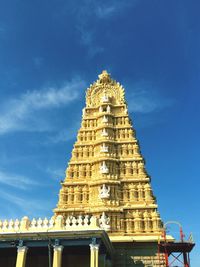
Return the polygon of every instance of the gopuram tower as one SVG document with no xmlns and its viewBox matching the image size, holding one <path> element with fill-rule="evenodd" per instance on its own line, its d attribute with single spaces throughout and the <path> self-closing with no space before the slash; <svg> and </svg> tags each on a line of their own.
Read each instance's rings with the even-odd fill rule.
<svg viewBox="0 0 200 267">
<path fill-rule="evenodd" d="M 181 242 L 174 242 L 174 238 L 166 234 L 166 222 L 164 227 L 158 212 L 156 201 L 151 188 L 150 178 L 145 168 L 145 164 L 128 111 L 123 88 L 120 84 L 113 80 L 107 72 L 103 71 L 98 80 L 87 89 L 86 96 L 86 106 L 83 110 L 81 126 L 78 132 L 77 138 L 72 151 L 72 155 L 67 168 L 65 180 L 61 184 L 58 203 L 53 216 L 49 219 L 36 218 L 30 219 L 26 216 L 21 219 L 0 220 L 0 266 L 7 267 L 119 267 L 166 267 L 173 266 L 169 262 L 169 257 L 173 252 L 177 253 L 175 259 L 180 263 L 179 257 L 183 254 L 182 266 L 189 267 L 189 253 L 195 245 L 192 241 L 184 242 L 182 228 L 180 228 Z"/>
<path fill-rule="evenodd" d="M 72 151 L 72 155 L 66 170 L 66 176 L 59 194 L 59 199 L 57 207 L 54 211 L 55 217 L 61 214 L 64 218 L 77 217 L 85 215 L 98 217 L 102 228 L 107 231 L 111 241 L 127 241 L 134 237 L 134 240 L 157 240 L 161 234 L 162 228 L 162 223 L 158 212 L 155 198 L 153 194 L 150 182 L 150 178 L 145 168 L 145 161 L 141 153 L 135 131 L 128 113 L 128 108 L 123 87 L 117 82 L 111 78 L 107 72 L 103 71 L 98 80 L 87 89 L 86 96 L 86 105 L 83 110 L 81 127 L 78 132 L 77 138 Z"/>
</svg>

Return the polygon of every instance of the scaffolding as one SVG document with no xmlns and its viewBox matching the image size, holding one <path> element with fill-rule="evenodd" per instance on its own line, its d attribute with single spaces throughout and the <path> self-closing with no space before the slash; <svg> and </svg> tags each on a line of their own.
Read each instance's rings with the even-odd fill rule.
<svg viewBox="0 0 200 267">
<path fill-rule="evenodd" d="M 191 267 L 190 262 L 190 258 L 189 254 L 195 245 L 193 241 L 192 234 L 187 241 L 183 239 L 185 236 L 183 232 L 182 227 L 180 223 L 175 221 L 169 221 L 164 225 L 164 229 L 162 239 L 163 240 L 158 242 L 158 246 L 159 262 L 161 258 L 161 254 L 165 256 L 164 257 L 165 265 L 161 264 L 161 261 L 159 266 L 162 267 Z M 167 241 L 166 232 L 166 226 L 170 224 L 175 224 L 179 226 L 180 239 L 179 241 L 169 242 Z"/>
</svg>

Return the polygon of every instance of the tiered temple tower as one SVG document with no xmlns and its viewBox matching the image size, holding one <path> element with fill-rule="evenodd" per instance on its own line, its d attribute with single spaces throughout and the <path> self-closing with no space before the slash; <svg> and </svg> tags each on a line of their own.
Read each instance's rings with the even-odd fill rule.
<svg viewBox="0 0 200 267">
<path fill-rule="evenodd" d="M 66 177 L 60 190 L 58 204 L 51 219 L 30 219 L 26 216 L 19 220 L 0 220 L 0 265 L 6 267 L 45 267 L 49 266 L 58 267 L 67 266 L 80 267 L 164 267 L 169 266 L 168 256 L 174 252 L 179 254 L 175 258 L 180 262 L 178 258 L 183 253 L 184 266 L 188 266 L 189 258 L 188 254 L 194 246 L 194 242 L 184 242 L 182 228 L 181 229 L 181 242 L 174 242 L 173 237 L 166 235 L 157 209 L 157 204 L 153 195 L 149 176 L 146 171 L 144 159 L 141 154 L 139 145 L 129 116 L 123 88 L 120 84 L 113 80 L 107 72 L 103 71 L 98 80 L 87 89 L 86 96 L 86 106 L 83 110 L 82 121 L 66 173 Z"/>
<path fill-rule="evenodd" d="M 145 162 L 140 150 L 139 144 L 129 115 L 123 87 L 117 82 L 113 80 L 107 72 L 103 71 L 98 80 L 87 89 L 86 96 L 86 106 L 83 111 L 81 127 L 78 132 L 77 138 L 72 151 L 72 155 L 66 172 L 66 176 L 59 194 L 59 199 L 57 207 L 54 211 L 55 216 L 62 215 L 66 218 L 69 216 L 78 216 L 86 214 L 93 215 L 98 217 L 103 228 L 108 231 L 109 236 L 159 236 L 161 232 L 162 224 L 157 208 L 156 200 L 153 194 L 150 182 L 150 178 L 145 169 Z"/>
</svg>

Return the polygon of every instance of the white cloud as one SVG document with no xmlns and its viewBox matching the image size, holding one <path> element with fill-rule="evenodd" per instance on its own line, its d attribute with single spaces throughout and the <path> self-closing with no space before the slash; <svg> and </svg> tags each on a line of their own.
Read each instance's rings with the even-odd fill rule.
<svg viewBox="0 0 200 267">
<path fill-rule="evenodd" d="M 115 13 L 116 11 L 116 6 L 112 5 L 110 6 L 103 6 L 105 7 L 101 6 L 97 6 L 96 9 L 96 13 L 99 18 L 105 18 L 109 17 Z"/>
<path fill-rule="evenodd" d="M 29 186 L 37 186 L 38 184 L 37 182 L 32 180 L 29 178 L 19 175 L 15 175 L 10 173 L 6 173 L 6 172 L 0 170 L 0 184 L 3 184 L 20 189 L 26 190 L 27 189 L 31 187 Z"/>
<path fill-rule="evenodd" d="M 84 24 L 79 24 L 78 23 L 77 28 L 80 34 L 80 40 L 82 44 L 88 48 L 88 55 L 91 57 L 95 56 L 95 55 L 103 52 L 104 50 L 104 48 L 96 44 L 94 40 L 95 40 L 95 32 L 88 28 L 87 23 Z"/>
<path fill-rule="evenodd" d="M 34 214 L 38 216 L 38 212 L 50 210 L 51 209 L 50 205 L 51 205 L 49 201 L 40 200 L 20 197 L 15 195 L 1 190 L 0 192 L 1 198 L 5 200 L 7 204 L 10 203 L 11 203 L 13 207 L 18 207 L 22 212 L 23 216 L 28 215 L 34 216 L 32 215 Z"/>
<path fill-rule="evenodd" d="M 59 180 L 60 178 L 60 180 L 65 178 L 65 169 L 58 168 L 56 169 L 51 168 L 53 167 L 48 167 L 46 170 L 47 173 L 51 175 L 50 176 L 55 180 Z"/>
<path fill-rule="evenodd" d="M 48 138 L 47 143 L 48 144 L 49 142 L 57 144 L 56 143 L 64 142 L 74 139 L 76 137 L 78 129 L 80 128 L 80 122 L 76 122 L 78 121 L 74 122 L 72 127 L 67 127 L 69 128 L 64 129 L 56 134 L 52 135 Z"/>
<path fill-rule="evenodd" d="M 113 0 L 105 1 L 101 1 L 97 2 L 92 0 L 87 0 L 77 9 L 75 9 L 75 14 L 77 21 L 77 26 L 76 24 L 77 29 L 80 34 L 80 40 L 82 44 L 88 48 L 88 55 L 92 57 L 98 54 L 104 52 L 105 48 L 98 44 L 95 40 L 97 33 L 97 28 L 94 26 L 96 21 L 103 20 L 107 20 L 114 17 L 118 16 L 121 11 L 123 11 L 129 7 L 135 5 L 139 0 L 125 1 L 127 0 L 117 2 Z"/>
<path fill-rule="evenodd" d="M 29 91 L 23 94 L 16 98 L 8 100 L 7 102 L 2 105 L 3 107 L 1 111 L 0 120 L 0 134 L 3 134 L 14 131 L 26 130 L 27 131 L 43 131 L 48 130 L 49 125 L 43 121 L 41 121 L 41 116 L 35 116 L 34 111 L 40 111 L 46 109 L 54 108 L 67 105 L 78 98 L 80 90 L 85 87 L 85 82 L 79 79 L 75 79 L 70 82 L 66 82 L 63 86 L 59 88 L 53 87 L 37 90 Z"/>
<path fill-rule="evenodd" d="M 143 82 L 141 83 L 135 84 L 133 87 L 129 86 L 126 88 L 132 88 L 131 92 L 127 93 L 128 105 L 128 110 L 131 112 L 145 113 L 149 113 L 163 109 L 170 106 L 174 104 L 174 99 L 167 97 L 162 96 L 156 88 L 153 88 L 152 84 Z"/>
<path fill-rule="evenodd" d="M 113 17 L 120 13 L 119 12 L 124 10 L 134 5 L 138 2 L 138 0 L 126 1 L 127 0 L 122 1 L 118 1 L 118 2 L 114 0 L 110 0 L 105 2 L 104 3 L 100 1 L 96 6 L 95 4 L 95 12 L 96 16 L 100 19 L 108 19 Z"/>
</svg>

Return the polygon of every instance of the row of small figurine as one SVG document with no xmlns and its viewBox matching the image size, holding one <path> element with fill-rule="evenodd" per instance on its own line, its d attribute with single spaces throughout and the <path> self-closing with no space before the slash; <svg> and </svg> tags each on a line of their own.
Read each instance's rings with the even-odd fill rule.
<svg viewBox="0 0 200 267">
<path fill-rule="evenodd" d="M 102 125 L 100 124 L 108 123 L 113 125 L 114 126 L 131 126 L 131 124 L 130 120 L 127 115 L 119 117 L 114 117 L 110 115 L 104 115 L 102 116 L 97 118 L 85 119 L 82 122 L 82 127 L 85 128 L 92 128 Z"/>
<path fill-rule="evenodd" d="M 84 118 L 90 115 L 96 116 L 100 115 L 97 113 L 105 113 L 109 114 L 113 112 L 115 108 L 116 109 L 120 109 L 118 107 L 112 106 L 111 108 L 111 106 L 107 104 L 108 105 L 102 104 L 104 105 L 100 105 L 99 108 L 92 108 L 94 109 L 83 108 L 82 113 L 82 117 Z M 125 107 L 123 107 L 118 111 L 119 115 L 127 115 L 128 113 L 128 111 L 126 105 L 123 106 Z"/>
<path fill-rule="evenodd" d="M 109 203 L 115 205 L 117 200 L 119 206 L 120 205 L 120 201 L 125 202 L 121 204 L 126 205 L 127 203 L 131 203 L 139 201 L 154 203 L 155 205 L 155 198 L 154 198 L 150 184 L 148 183 L 142 184 L 140 183 L 135 185 L 131 184 L 124 186 L 121 189 L 117 186 L 112 186 L 104 184 L 100 186 L 96 187 L 78 186 L 72 186 L 62 187 L 60 190 L 60 196 L 59 200 L 60 200 L 59 205 L 71 204 L 86 203 L 94 199 L 108 199 L 113 200 Z"/>
<path fill-rule="evenodd" d="M 66 171 L 66 176 L 69 178 L 76 179 L 89 178 L 93 176 L 98 178 L 98 174 L 101 175 L 111 175 L 107 177 L 109 178 L 118 179 L 121 177 L 129 177 L 137 175 L 145 177 L 147 177 L 147 174 L 145 169 L 144 164 L 141 160 L 139 161 L 132 161 L 120 162 L 120 163 L 106 160 L 108 161 L 103 161 L 99 163 L 95 163 L 91 164 L 87 163 L 75 164 L 70 163 Z"/>
<path fill-rule="evenodd" d="M 135 132 L 131 129 L 133 128 L 127 127 L 129 128 L 119 129 L 114 129 L 108 128 L 98 129 L 97 131 L 93 130 L 85 131 L 79 131 L 78 134 L 77 143 L 85 141 L 85 142 L 90 141 L 94 141 L 98 139 L 102 139 L 102 138 L 111 140 L 115 141 L 119 141 L 123 139 L 125 139 L 128 141 L 134 141 L 135 139 Z"/>
<path fill-rule="evenodd" d="M 100 153 L 109 153 L 109 155 L 113 157 L 126 156 L 134 156 L 132 155 L 140 156 L 140 152 L 139 145 L 135 142 L 131 142 L 133 143 L 125 144 L 118 144 L 102 143 L 101 145 L 97 145 L 79 146 L 76 145 L 73 150 L 72 153 L 72 160 L 76 160 L 78 158 L 87 158 L 92 157 L 99 156 Z"/>
<path fill-rule="evenodd" d="M 66 174 L 68 178 L 78 179 L 80 178 L 96 176 L 98 174 L 107 174 L 114 175 L 113 178 L 121 176 L 121 177 L 126 176 L 135 176 L 133 175 L 147 176 L 143 161 L 139 160 L 140 161 L 132 161 L 120 162 L 120 163 L 106 160 L 108 161 L 103 161 L 99 163 L 95 163 L 91 164 L 87 163 L 75 164 L 70 163 L 66 171 Z"/>
</svg>

